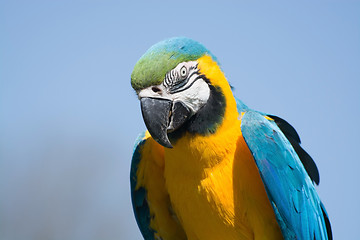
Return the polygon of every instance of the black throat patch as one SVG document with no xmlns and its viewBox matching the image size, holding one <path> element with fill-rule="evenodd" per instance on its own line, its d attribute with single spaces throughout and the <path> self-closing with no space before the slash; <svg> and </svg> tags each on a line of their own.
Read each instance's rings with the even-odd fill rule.
<svg viewBox="0 0 360 240">
<path fill-rule="evenodd" d="M 187 132 L 195 134 L 206 135 L 210 134 L 215 133 L 217 129 L 221 124 L 223 120 L 226 106 L 226 100 L 224 95 L 219 87 L 215 87 L 209 84 L 210 91 L 210 95 L 208 100 L 206 104 L 180 128 L 173 132 L 167 134 L 171 142 L 175 144 L 176 140 L 183 136 L 184 133 Z"/>
</svg>

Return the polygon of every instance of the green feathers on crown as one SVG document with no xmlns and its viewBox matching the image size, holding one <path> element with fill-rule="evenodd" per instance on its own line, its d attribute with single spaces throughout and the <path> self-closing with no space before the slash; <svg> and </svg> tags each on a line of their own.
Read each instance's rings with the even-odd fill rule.
<svg viewBox="0 0 360 240">
<path fill-rule="evenodd" d="M 138 61 L 135 66 L 131 75 L 131 85 L 136 90 L 140 90 L 150 86 L 160 84 L 163 80 L 167 72 L 168 72 L 174 68 L 180 63 L 186 61 L 194 61 L 206 54 L 210 55 L 216 62 L 216 58 L 201 44 L 191 39 L 183 37 L 177 37 L 164 40 L 152 46 Z"/>
</svg>

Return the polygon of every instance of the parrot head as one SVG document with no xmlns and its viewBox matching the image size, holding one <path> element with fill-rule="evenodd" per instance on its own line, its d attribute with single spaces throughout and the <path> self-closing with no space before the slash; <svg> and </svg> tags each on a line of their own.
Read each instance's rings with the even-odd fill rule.
<svg viewBox="0 0 360 240">
<path fill-rule="evenodd" d="M 224 116 L 226 101 L 224 94 L 224 89 L 231 92 L 230 87 L 218 65 L 216 58 L 200 43 L 188 38 L 182 37 L 178 38 L 173 38 L 162 41 L 152 46 L 137 62 L 131 75 L 131 84 L 138 96 L 140 101 L 142 114 L 146 127 L 153 138 L 160 144 L 168 148 L 173 148 L 171 140 L 177 137 L 180 132 L 186 132 L 202 134 L 204 135 L 215 131 Z"/>
</svg>

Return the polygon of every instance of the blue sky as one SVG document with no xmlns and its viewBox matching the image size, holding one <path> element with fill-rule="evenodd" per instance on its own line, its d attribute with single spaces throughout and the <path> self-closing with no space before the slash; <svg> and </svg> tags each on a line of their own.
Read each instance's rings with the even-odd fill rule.
<svg viewBox="0 0 360 240">
<path fill-rule="evenodd" d="M 329 213 L 335 239 L 356 239 L 359 225 L 360 203 L 359 150 L 360 86 L 360 3 L 356 1 L 282 1 L 270 2 L 230 1 L 225 2 L 191 1 L 172 2 L 106 1 L 0 1 L 0 197 L 0 238 L 12 240 L 71 239 L 77 240 L 114 239 L 142 239 L 132 214 L 129 189 L 129 169 L 134 139 L 144 128 L 137 98 L 130 85 L 130 75 L 135 62 L 153 44 L 168 37 L 185 36 L 201 41 L 218 58 L 229 81 L 235 88 L 235 95 L 252 108 L 280 116 L 288 121 L 298 130 L 304 147 L 315 160 L 320 171 L 321 182 L 317 189 Z"/>
</svg>

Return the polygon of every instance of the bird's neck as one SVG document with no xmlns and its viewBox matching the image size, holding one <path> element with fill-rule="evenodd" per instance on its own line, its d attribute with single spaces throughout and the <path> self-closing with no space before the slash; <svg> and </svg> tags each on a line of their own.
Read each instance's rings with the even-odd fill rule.
<svg viewBox="0 0 360 240">
<path fill-rule="evenodd" d="M 231 90 L 230 86 L 226 80 L 221 70 L 216 66 L 209 69 L 205 68 L 213 63 L 203 63 L 200 58 L 199 62 L 200 68 L 207 70 L 206 75 L 210 82 L 211 95 L 207 103 L 203 108 L 199 110 L 198 114 L 191 119 L 186 127 L 186 131 L 183 131 L 175 142 L 173 149 L 166 149 L 167 154 L 176 160 L 169 164 L 175 164 L 177 168 L 187 168 L 183 171 L 203 171 L 206 169 L 214 167 L 230 158 L 230 154 L 234 154 L 238 137 L 241 135 L 239 115 L 237 109 L 236 102 Z M 211 58 L 205 58 L 204 61 L 212 61 Z M 181 155 L 181 160 L 176 157 Z"/>
</svg>

